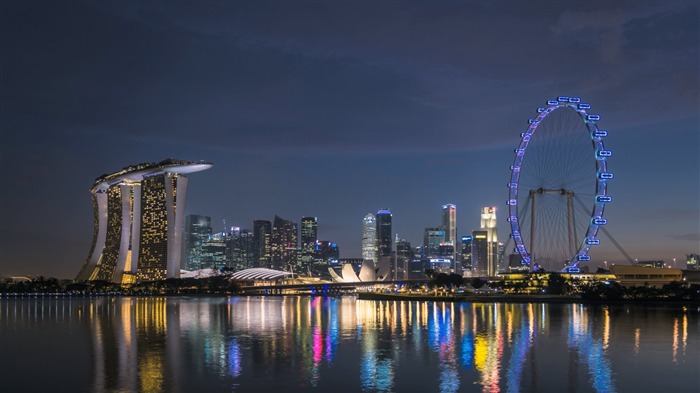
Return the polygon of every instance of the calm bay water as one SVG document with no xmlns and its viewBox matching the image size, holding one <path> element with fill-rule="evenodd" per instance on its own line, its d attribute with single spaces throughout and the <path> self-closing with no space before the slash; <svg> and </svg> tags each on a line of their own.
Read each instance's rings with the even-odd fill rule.
<svg viewBox="0 0 700 393">
<path fill-rule="evenodd" d="M 619 305 L 468 303 L 365 301 L 352 298 L 292 297 L 199 297 L 137 298 L 1 299 L 0 304 L 0 386 L 1 392 L 281 392 L 310 391 L 359 392 L 700 392 L 700 313 L 697 307 L 642 305 Z"/>
</svg>

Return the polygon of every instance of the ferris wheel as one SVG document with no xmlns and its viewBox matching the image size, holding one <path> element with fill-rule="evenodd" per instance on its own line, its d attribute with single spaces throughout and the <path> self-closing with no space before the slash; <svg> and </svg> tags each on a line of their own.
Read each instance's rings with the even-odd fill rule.
<svg viewBox="0 0 700 393">
<path fill-rule="evenodd" d="M 600 227 L 607 224 L 604 214 L 605 205 L 613 200 L 607 193 L 607 182 L 614 177 L 607 167 L 607 160 L 613 154 L 604 148 L 603 139 L 608 135 L 607 131 L 597 128 L 600 115 L 588 113 L 592 105 L 583 102 L 577 97 L 562 96 L 547 102 L 547 106 L 538 108 L 536 117 L 530 119 L 528 128 L 521 136 L 520 144 L 516 150 L 509 184 L 509 218 L 515 250 L 522 258 L 522 264 L 534 270 L 542 268 L 551 271 L 579 272 L 579 262 L 590 261 L 589 250 L 600 242 L 597 236 Z"/>
</svg>

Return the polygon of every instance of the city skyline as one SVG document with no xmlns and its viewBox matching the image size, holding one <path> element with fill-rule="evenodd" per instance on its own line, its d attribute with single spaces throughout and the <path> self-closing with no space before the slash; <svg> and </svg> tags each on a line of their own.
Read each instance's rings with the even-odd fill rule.
<svg viewBox="0 0 700 393">
<path fill-rule="evenodd" d="M 270 220 L 276 215 L 298 222 L 301 217 L 318 217 L 318 238 L 338 243 L 343 257 L 361 257 L 361 218 L 385 206 L 392 211 L 392 234 L 420 246 L 425 228 L 441 226 L 441 205 L 456 204 L 457 239 L 479 228 L 480 208 L 494 205 L 498 210 L 498 240 L 508 239 L 507 208 L 509 169 L 521 134 L 540 105 L 560 95 L 582 96 L 602 117 L 599 124 L 610 132 L 605 145 L 614 152 L 608 163 L 616 178 L 609 185 L 614 199 L 605 210 L 609 230 L 631 256 L 643 260 L 685 261 L 685 254 L 697 253 L 700 240 L 700 125 L 698 89 L 700 4 L 682 0 L 666 3 L 648 1 L 614 4 L 608 2 L 560 3 L 537 6 L 512 2 L 405 4 L 388 3 L 312 4 L 308 2 L 223 4 L 218 8 L 183 2 L 162 8 L 158 3 L 2 2 L 2 174 L 0 276 L 39 275 L 69 278 L 79 271 L 90 247 L 93 222 L 88 184 L 97 176 L 133 162 L 156 162 L 166 156 L 211 162 L 216 166 L 189 179 L 186 213 L 210 216 L 216 231 L 226 222 L 252 231 L 254 220 Z M 592 265 L 626 260 L 603 235 L 591 251 Z"/>
</svg>

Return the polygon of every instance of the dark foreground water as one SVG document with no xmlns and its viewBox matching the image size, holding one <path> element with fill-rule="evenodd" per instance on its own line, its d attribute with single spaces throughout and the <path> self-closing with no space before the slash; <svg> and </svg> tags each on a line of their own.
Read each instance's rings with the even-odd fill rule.
<svg viewBox="0 0 700 393">
<path fill-rule="evenodd" d="M 358 392 L 700 392 L 700 332 L 698 308 L 681 306 L 467 303 L 362 301 L 352 298 L 290 297 L 279 298 L 232 297 L 161 298 L 31 299 L 0 299 L 0 392 L 286 392 L 301 391 Z"/>
</svg>

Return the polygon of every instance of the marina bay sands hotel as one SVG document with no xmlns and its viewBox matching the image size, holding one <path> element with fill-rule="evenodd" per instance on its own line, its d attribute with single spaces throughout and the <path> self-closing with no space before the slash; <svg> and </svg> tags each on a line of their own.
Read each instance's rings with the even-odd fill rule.
<svg viewBox="0 0 700 393">
<path fill-rule="evenodd" d="M 129 166 L 120 171 L 97 178 L 91 188 L 94 217 L 94 233 L 89 255 L 76 280 L 102 280 L 120 283 L 160 280 L 168 278 L 179 278 L 180 272 L 182 234 L 188 178 L 184 175 L 212 168 L 211 163 L 167 159 L 158 163 L 146 163 Z"/>
</svg>

